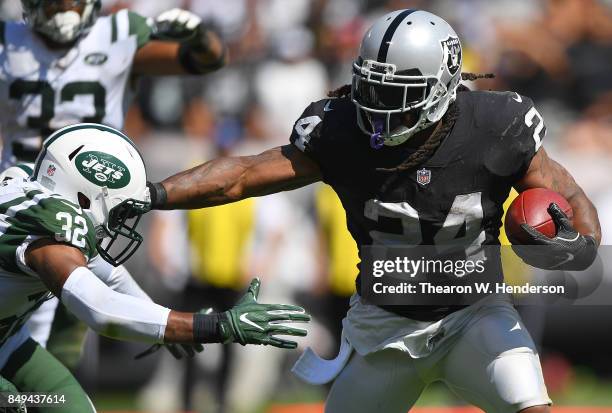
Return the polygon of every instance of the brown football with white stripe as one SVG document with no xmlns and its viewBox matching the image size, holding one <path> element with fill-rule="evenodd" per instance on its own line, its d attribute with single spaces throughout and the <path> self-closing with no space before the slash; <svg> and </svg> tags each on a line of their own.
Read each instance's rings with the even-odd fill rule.
<svg viewBox="0 0 612 413">
<path fill-rule="evenodd" d="M 521 224 L 527 223 L 546 236 L 551 238 L 556 235 L 556 229 L 555 224 L 547 210 L 551 203 L 556 203 L 572 222 L 573 218 L 573 211 L 567 200 L 561 195 L 554 191 L 544 188 L 534 188 L 521 192 L 512 203 L 508 209 L 504 223 L 506 234 L 512 244 L 525 244 L 529 242 L 529 237 L 521 227 Z"/>
</svg>

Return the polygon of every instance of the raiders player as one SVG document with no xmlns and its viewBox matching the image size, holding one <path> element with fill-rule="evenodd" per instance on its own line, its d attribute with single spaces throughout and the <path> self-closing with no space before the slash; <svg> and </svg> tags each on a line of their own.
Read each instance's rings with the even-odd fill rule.
<svg viewBox="0 0 612 413">
<path fill-rule="evenodd" d="M 231 309 L 223 313 L 203 314 L 180 313 L 155 304 L 120 267 L 137 249 L 143 239 L 136 228 L 142 213 L 147 210 L 148 196 L 144 163 L 133 143 L 117 130 L 96 124 L 78 124 L 57 131 L 45 141 L 30 180 L 12 179 L 0 187 L 0 376 L 13 384 L 18 391 L 62 395 L 66 402 L 36 411 L 85 413 L 95 411 L 78 383 L 67 369 L 30 337 L 25 324 L 33 311 L 53 295 L 61 299 L 66 308 L 96 332 L 117 339 L 159 344 L 230 343 L 269 345 L 281 348 L 295 348 L 297 344 L 275 335 L 304 336 L 306 331 L 278 323 L 310 320 L 301 307 L 289 305 L 257 303 L 259 280 L 254 280 L 245 296 Z"/>
<path fill-rule="evenodd" d="M 151 185 L 153 208 L 161 209 L 207 207 L 296 188 L 321 180 L 333 186 L 347 212 L 348 228 L 360 248 L 371 245 L 427 245 L 463 242 L 465 246 L 497 245 L 503 203 L 513 186 L 520 191 L 533 187 L 551 188 L 566 197 L 575 211 L 573 228 L 554 204 L 549 212 L 565 232 L 563 237 L 547 238 L 533 237 L 533 243 L 546 243 L 564 268 L 581 269 L 591 264 L 601 236 L 596 210 L 563 166 L 550 159 L 542 146 L 546 126 L 530 99 L 513 92 L 472 92 L 461 86 L 461 44 L 454 30 L 441 18 L 425 11 L 399 10 L 381 17 L 365 34 L 358 57 L 353 66 L 353 84 L 336 91 L 335 97 L 310 104 L 295 124 L 290 144 L 254 156 L 219 158 Z M 444 381 L 458 396 L 488 412 L 548 413 L 550 404 L 535 347 L 518 314 L 506 297 L 490 296 L 464 308 L 431 306 L 382 308 L 367 303 L 356 294 L 343 324 L 347 347 L 341 354 L 347 363 L 338 374 L 327 401 L 326 412 L 405 412 L 413 405 L 424 388 L 432 381 Z M 575 260 L 565 263 L 569 252 Z"/>
<path fill-rule="evenodd" d="M 20 162 L 33 162 L 43 139 L 56 129 L 79 122 L 97 122 L 122 129 L 131 91 L 131 80 L 134 75 L 202 74 L 222 66 L 226 59 L 223 45 L 217 35 L 206 28 L 198 17 L 187 11 L 175 9 L 163 13 L 153 22 L 125 9 L 111 16 L 98 17 L 101 0 L 22 0 L 25 22 L 0 22 L 0 124 L 3 143 L 0 170 L 4 170 Z M 49 344 L 50 350 L 69 366 L 74 367 L 79 359 L 84 326 L 75 323 L 56 300 L 49 300 L 39 309 L 29 323 L 32 334 L 43 346 Z M 61 326 L 63 333 L 56 336 L 55 326 Z M 56 311 L 61 321 L 52 325 Z"/>
</svg>

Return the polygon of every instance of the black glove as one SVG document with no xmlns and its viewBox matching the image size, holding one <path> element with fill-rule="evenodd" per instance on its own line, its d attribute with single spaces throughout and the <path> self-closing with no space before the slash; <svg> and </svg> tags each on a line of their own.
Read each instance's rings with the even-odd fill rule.
<svg viewBox="0 0 612 413">
<path fill-rule="evenodd" d="M 172 356 L 179 360 L 185 358 L 193 358 L 196 354 L 201 352 L 205 347 L 201 344 L 154 344 L 146 350 L 141 353 L 137 354 L 134 358 L 136 360 L 143 358 L 152 354 L 156 352 L 162 348 L 164 348 L 170 352 Z"/>
<path fill-rule="evenodd" d="M 593 262 L 597 254 L 597 242 L 592 236 L 584 236 L 574 229 L 567 216 L 556 203 L 551 203 L 548 210 L 556 227 L 556 234 L 555 238 L 549 238 L 527 224 L 522 224 L 521 228 L 528 234 L 530 240 L 524 245 L 513 245 L 512 247 L 516 254 L 526 263 L 534 267 L 551 270 L 560 270 L 579 271 L 588 268 Z"/>
</svg>

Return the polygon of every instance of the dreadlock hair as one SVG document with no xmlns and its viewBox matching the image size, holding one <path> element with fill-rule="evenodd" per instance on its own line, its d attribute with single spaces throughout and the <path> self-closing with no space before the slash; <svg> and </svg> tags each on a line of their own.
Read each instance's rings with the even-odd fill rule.
<svg viewBox="0 0 612 413">
<path fill-rule="evenodd" d="M 461 79 L 464 81 L 474 81 L 480 79 L 490 79 L 495 78 L 495 74 L 494 73 L 490 73 L 478 74 L 467 72 L 462 72 L 461 75 Z"/>
<path fill-rule="evenodd" d="M 398 166 L 391 168 L 377 168 L 377 172 L 398 172 L 407 171 L 415 168 L 430 158 L 453 127 L 459 115 L 459 110 L 456 104 L 452 103 L 441 120 L 441 125 L 420 147 Z M 351 84 L 346 84 L 328 93 L 329 97 L 341 98 L 349 96 L 351 92 Z M 468 73 L 461 73 L 461 79 L 464 81 L 473 81 L 479 79 L 490 79 L 495 77 L 493 73 L 478 74 L 466 72 Z M 471 90 L 467 86 L 460 84 L 457 89 L 457 93 Z"/>
<path fill-rule="evenodd" d="M 377 168 L 377 172 L 401 172 L 411 170 L 428 160 L 440 145 L 443 140 L 449 133 L 454 125 L 459 114 L 459 107 L 454 103 L 452 103 L 442 118 L 440 126 L 429 137 L 422 145 L 405 160 L 397 166 L 392 168 Z"/>
<path fill-rule="evenodd" d="M 339 87 L 339 88 L 332 90 L 328 92 L 327 96 L 333 98 L 341 98 L 350 96 L 351 92 L 352 85 L 350 84 L 346 84 L 344 85 Z"/>
<path fill-rule="evenodd" d="M 439 146 L 445 137 L 449 134 L 459 115 L 459 110 L 456 104 L 452 103 L 442 118 L 440 127 L 433 133 L 429 137 L 422 145 L 403 162 L 399 165 L 393 168 L 377 168 L 377 171 L 384 172 L 397 172 L 410 170 L 415 168 L 430 158 Z M 473 81 L 479 79 L 488 79 L 496 77 L 493 73 L 479 74 L 469 73 L 461 73 L 461 79 L 465 81 Z M 457 89 L 457 93 L 471 90 L 467 86 L 460 84 Z"/>
</svg>

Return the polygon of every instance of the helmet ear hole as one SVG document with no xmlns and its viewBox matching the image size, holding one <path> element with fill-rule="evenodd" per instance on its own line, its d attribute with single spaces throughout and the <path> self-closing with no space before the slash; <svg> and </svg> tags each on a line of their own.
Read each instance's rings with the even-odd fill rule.
<svg viewBox="0 0 612 413">
<path fill-rule="evenodd" d="M 78 202 L 81 208 L 82 207 L 84 209 L 89 209 L 91 205 L 91 202 L 89 198 L 82 193 L 80 192 L 78 192 Z"/>
</svg>

